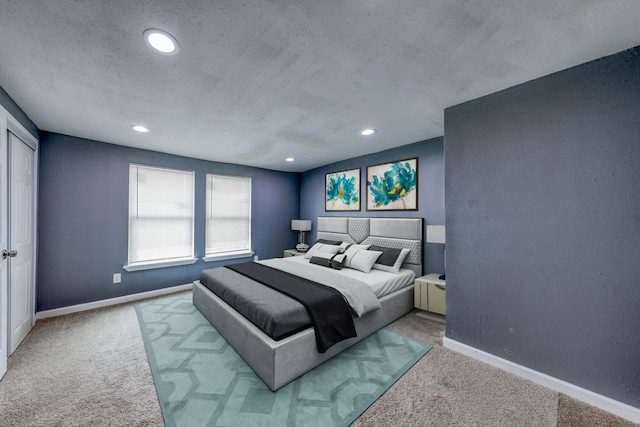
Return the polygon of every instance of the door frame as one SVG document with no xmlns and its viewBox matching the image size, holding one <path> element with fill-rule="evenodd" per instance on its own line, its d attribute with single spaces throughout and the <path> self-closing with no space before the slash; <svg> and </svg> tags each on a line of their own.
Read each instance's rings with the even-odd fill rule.
<svg viewBox="0 0 640 427">
<path fill-rule="evenodd" d="M 31 305 L 33 313 L 32 327 L 35 323 L 37 271 L 37 252 L 38 182 L 39 146 L 38 138 L 30 134 L 24 126 L 0 104 L 0 156 L 2 160 L 0 164 L 6 165 L 6 170 L 0 172 L 0 198 L 4 199 L 0 204 L 4 211 L 0 213 L 0 233 L 7 239 L 9 227 L 8 219 L 9 209 L 9 181 L 9 152 L 8 133 L 11 132 L 35 151 L 34 162 L 33 228 L 34 238 L 33 249 L 34 253 L 33 274 L 34 280 L 33 284 Z M 9 296 L 9 278 L 8 261 L 0 259 L 0 262 L 5 262 L 4 275 L 4 280 L 0 280 L 0 379 L 5 375 L 9 350 L 10 308 L 8 304 Z"/>
</svg>

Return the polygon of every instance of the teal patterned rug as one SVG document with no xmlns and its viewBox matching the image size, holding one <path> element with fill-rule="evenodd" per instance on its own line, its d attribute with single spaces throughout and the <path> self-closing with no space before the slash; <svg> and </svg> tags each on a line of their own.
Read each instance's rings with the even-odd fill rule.
<svg viewBox="0 0 640 427">
<path fill-rule="evenodd" d="M 136 304 L 136 310 L 166 427 L 201 426 L 348 426 L 429 350 L 429 346 L 388 329 L 381 330 L 276 392 L 271 391 L 218 333 L 193 305 L 191 292 Z"/>
</svg>

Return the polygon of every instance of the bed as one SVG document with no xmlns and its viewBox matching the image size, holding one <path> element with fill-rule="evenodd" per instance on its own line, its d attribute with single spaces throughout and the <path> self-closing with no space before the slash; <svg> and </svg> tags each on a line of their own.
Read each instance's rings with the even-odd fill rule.
<svg viewBox="0 0 640 427">
<path fill-rule="evenodd" d="M 319 217 L 317 223 L 317 238 L 354 244 L 367 244 L 402 249 L 411 249 L 402 264 L 400 272 L 410 277 L 409 283 L 402 287 L 378 292 L 381 296 L 376 299 L 380 308 L 369 311 L 353 320 L 357 335 L 334 344 L 324 352 L 319 352 L 315 332 L 311 326 L 290 332 L 281 333 L 285 338 L 273 339 L 241 314 L 242 308 L 235 309 L 198 280 L 193 285 L 193 302 L 198 309 L 248 364 L 271 390 L 275 391 L 407 313 L 413 309 L 413 277 L 422 276 L 422 248 L 423 222 L 421 218 L 372 218 L 350 217 Z M 287 261 L 288 266 L 310 262 L 301 256 Z M 216 271 L 228 271 L 223 267 L 219 267 Z"/>
</svg>

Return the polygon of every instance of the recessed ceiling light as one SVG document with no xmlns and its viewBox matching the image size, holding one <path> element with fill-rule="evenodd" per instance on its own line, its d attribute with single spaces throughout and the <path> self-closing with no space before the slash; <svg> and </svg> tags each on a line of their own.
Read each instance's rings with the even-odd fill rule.
<svg viewBox="0 0 640 427">
<path fill-rule="evenodd" d="M 157 29 L 148 29 L 143 32 L 143 37 L 148 46 L 149 46 L 156 51 L 162 54 L 168 55 L 172 55 L 178 52 L 179 48 L 177 40 L 170 34 L 164 31 Z"/>
<path fill-rule="evenodd" d="M 135 131 L 141 133 L 145 133 L 149 132 L 149 129 L 147 127 L 140 125 L 132 125 L 131 128 Z"/>
<path fill-rule="evenodd" d="M 287 162 L 291 162 L 295 161 L 295 158 L 291 157 L 289 157 L 285 159 Z"/>
<path fill-rule="evenodd" d="M 376 129 L 366 129 L 361 131 L 361 135 L 366 136 L 372 135 L 372 134 L 376 133 Z"/>
</svg>

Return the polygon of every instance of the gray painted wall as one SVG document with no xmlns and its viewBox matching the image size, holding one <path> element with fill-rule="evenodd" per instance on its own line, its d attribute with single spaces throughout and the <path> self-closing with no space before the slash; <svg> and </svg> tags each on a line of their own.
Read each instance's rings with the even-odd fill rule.
<svg viewBox="0 0 640 427">
<path fill-rule="evenodd" d="M 27 131 L 37 138 L 39 137 L 39 131 L 37 127 L 31 120 L 2 87 L 0 87 L 0 104 L 18 121 L 24 126 Z"/>
<path fill-rule="evenodd" d="M 636 48 L 445 110 L 445 168 L 447 243 L 447 337 L 636 407 L 640 407 L 640 207 L 640 49 Z"/>
<path fill-rule="evenodd" d="M 235 165 L 210 162 L 43 132 L 40 146 L 37 296 L 37 310 L 42 311 L 189 283 L 199 278 L 201 269 L 222 266 L 224 262 L 204 263 L 201 259 L 194 265 L 133 272 L 121 270 L 128 258 L 128 165 L 132 163 L 196 171 L 195 227 L 195 249 L 197 258 L 204 256 L 204 241 L 206 173 L 214 173 L 252 177 L 252 244 L 255 252 L 261 259 L 282 256 L 282 250 L 295 246 L 297 235 L 290 228 L 290 220 L 299 215 L 299 175 Z M 112 273 L 122 273 L 122 284 L 112 284 Z M 250 259 L 241 259 L 228 262 L 242 262 Z"/>
<path fill-rule="evenodd" d="M 430 140 L 419 142 L 380 152 L 350 159 L 302 173 L 300 206 L 301 218 L 313 220 L 313 231 L 307 235 L 309 241 L 315 241 L 317 216 L 326 216 L 413 217 L 420 217 L 424 218 L 425 229 L 427 224 L 444 224 L 445 217 L 444 182 L 444 157 L 443 137 L 438 137 Z M 366 210 L 366 178 L 367 166 L 412 158 L 418 156 L 418 211 L 400 211 L 374 212 Z M 325 173 L 361 168 L 361 212 L 325 212 Z M 440 244 L 425 244 L 424 258 L 423 262 L 425 273 L 431 272 L 444 273 L 444 246 Z"/>
</svg>

